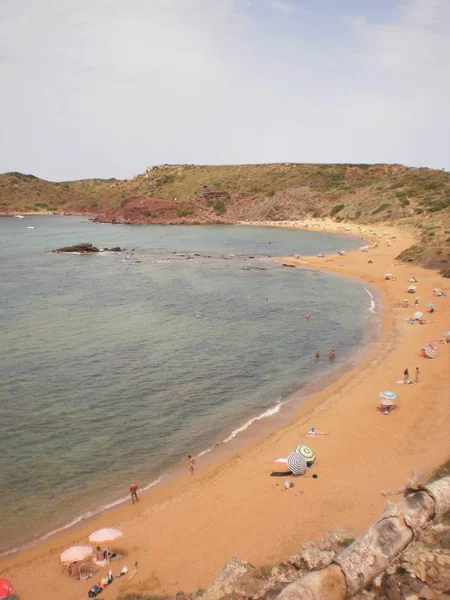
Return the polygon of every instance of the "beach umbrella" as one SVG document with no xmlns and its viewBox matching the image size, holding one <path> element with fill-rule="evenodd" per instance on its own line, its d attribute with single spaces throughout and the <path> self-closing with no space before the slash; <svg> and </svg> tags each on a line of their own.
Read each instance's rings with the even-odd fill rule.
<svg viewBox="0 0 450 600">
<path fill-rule="evenodd" d="M 122 537 L 123 535 L 121 531 L 117 529 L 111 528 L 103 528 L 91 533 L 88 540 L 92 543 L 99 543 L 113 541 L 118 539 Z M 104 551 L 105 559 L 109 562 L 109 553 L 106 547 Z"/>
<path fill-rule="evenodd" d="M 122 537 L 123 535 L 121 531 L 117 529 L 111 528 L 103 528 L 96 531 L 89 535 L 89 541 L 93 543 L 99 543 L 113 541 Z"/>
<path fill-rule="evenodd" d="M 390 273 L 386 273 L 385 275 L 385 279 L 390 279 L 392 278 L 392 274 Z"/>
<path fill-rule="evenodd" d="M 412 276 L 409 280 L 409 282 L 413 283 L 417 283 L 417 278 L 414 276 Z"/>
<path fill-rule="evenodd" d="M 385 400 L 389 400 L 394 401 L 399 398 L 398 397 L 397 393 L 396 393 L 392 391 L 384 391 L 380 392 L 380 397 Z"/>
<path fill-rule="evenodd" d="M 414 292 L 416 290 L 416 286 L 415 285 L 412 285 L 408 286 L 408 291 L 410 292 Z"/>
<path fill-rule="evenodd" d="M 288 455 L 287 460 L 287 464 L 290 471 L 295 475 L 302 475 L 306 472 L 307 468 L 307 464 L 305 459 L 299 452 L 293 452 Z"/>
<path fill-rule="evenodd" d="M 413 316 L 414 319 L 418 319 L 417 320 L 422 318 L 423 314 L 421 311 L 418 311 L 414 313 Z"/>
<path fill-rule="evenodd" d="M 445 338 L 446 337 L 450 337 L 450 331 L 448 331 L 443 334 Z"/>
<path fill-rule="evenodd" d="M 424 350 L 425 355 L 430 358 L 434 358 L 438 357 L 438 350 L 432 347 L 426 347 Z"/>
<path fill-rule="evenodd" d="M 3 578 L 1 579 L 0 580 L 0 599 L 6 598 L 11 593 L 13 589 L 13 585 L 12 584 L 8 579 Z"/>
<path fill-rule="evenodd" d="M 93 547 L 85 545 L 87 546 L 73 546 L 65 550 L 60 556 L 61 562 L 66 563 L 71 563 L 77 561 L 81 561 L 86 559 L 92 555 L 93 551 Z"/>
<path fill-rule="evenodd" d="M 303 456 L 308 464 L 311 464 L 315 462 L 316 456 L 314 452 L 308 446 L 304 445 L 299 445 L 295 450 L 295 451 Z"/>
<path fill-rule="evenodd" d="M 435 305 L 434 303 L 430 302 L 426 304 L 428 305 L 426 306 L 430 307 L 434 307 Z"/>
</svg>

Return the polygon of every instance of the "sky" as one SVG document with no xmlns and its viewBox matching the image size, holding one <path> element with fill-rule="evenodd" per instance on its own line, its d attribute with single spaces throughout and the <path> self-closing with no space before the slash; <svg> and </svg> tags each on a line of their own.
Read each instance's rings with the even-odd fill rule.
<svg viewBox="0 0 450 600">
<path fill-rule="evenodd" d="M 392 163 L 450 169 L 450 0 L 59 0 L 0 0 L 0 172 L 18 171 L 57 181 L 96 177 L 129 178 L 156 164 L 229 164 L 281 162 L 336 163 Z"/>
</svg>

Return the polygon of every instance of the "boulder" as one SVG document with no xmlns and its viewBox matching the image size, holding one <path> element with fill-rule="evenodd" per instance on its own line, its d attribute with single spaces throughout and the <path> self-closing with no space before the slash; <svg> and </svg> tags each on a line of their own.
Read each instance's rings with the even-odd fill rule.
<svg viewBox="0 0 450 600">
<path fill-rule="evenodd" d="M 90 243 L 80 243 L 72 246 L 62 247 L 52 251 L 54 252 L 59 253 L 92 253 L 99 252 L 99 249 Z"/>
</svg>

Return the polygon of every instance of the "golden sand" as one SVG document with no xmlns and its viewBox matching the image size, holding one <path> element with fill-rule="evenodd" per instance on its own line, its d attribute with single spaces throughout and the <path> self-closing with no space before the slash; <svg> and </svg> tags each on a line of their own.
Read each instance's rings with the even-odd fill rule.
<svg viewBox="0 0 450 600">
<path fill-rule="evenodd" d="M 439 344 L 440 357 L 433 360 L 419 356 L 420 349 L 450 329 L 450 297 L 433 298 L 433 287 L 446 287 L 446 280 L 433 271 L 397 262 L 394 257 L 414 242 L 411 234 L 377 226 L 378 233 L 386 232 L 375 249 L 322 258 L 284 259 L 302 267 L 329 271 L 358 279 L 380 290 L 383 304 L 382 329 L 380 337 L 360 362 L 336 381 L 309 397 L 289 424 L 230 457 L 208 465 L 200 461 L 194 477 L 187 475 L 144 494 L 137 506 L 125 505 L 111 510 L 0 562 L 0 577 L 10 577 L 21 600 L 80 600 L 87 597 L 87 590 L 108 570 L 104 568 L 87 581 L 72 581 L 59 563 L 59 553 L 69 545 L 87 542 L 88 533 L 99 527 L 112 526 L 121 528 L 125 535 L 114 547 L 125 556 L 120 562 L 111 564 L 115 574 L 126 564 L 131 572 L 137 560 L 138 571 L 131 581 L 128 576 L 116 581 L 100 595 L 103 600 L 111 600 L 121 593 L 175 593 L 181 590 L 187 593 L 209 586 L 219 573 L 227 559 L 237 555 L 257 565 L 273 563 L 282 559 L 305 542 L 341 525 L 348 525 L 360 532 L 379 517 L 386 502 L 380 491 L 401 486 L 415 469 L 426 474 L 450 457 L 449 431 L 450 405 L 448 398 L 450 378 L 450 345 Z M 295 479 L 295 487 L 280 494 L 282 479 L 269 477 L 274 459 L 286 455 L 299 443 L 307 443 L 318 455 L 315 480 L 310 475 Z M 405 293 L 412 274 L 418 278 L 417 291 L 422 311 L 429 300 L 436 303 L 436 313 L 424 316 L 432 322 L 425 325 L 405 323 L 415 309 L 396 307 L 399 301 L 413 296 Z M 398 409 L 388 417 L 378 413 L 379 391 L 393 389 L 399 394 Z M 342 226 L 312 220 L 282 225 L 342 231 Z M 407 366 L 413 379 L 416 365 L 421 371 L 419 383 L 414 385 L 397 385 Z M 307 438 L 305 434 L 311 426 L 331 432 L 327 437 Z M 369 226 L 362 234 L 356 225 L 346 226 L 346 231 L 368 236 Z M 395 275 L 396 281 L 385 281 L 387 271 Z M 325 348 L 322 360 L 328 360 Z"/>
</svg>

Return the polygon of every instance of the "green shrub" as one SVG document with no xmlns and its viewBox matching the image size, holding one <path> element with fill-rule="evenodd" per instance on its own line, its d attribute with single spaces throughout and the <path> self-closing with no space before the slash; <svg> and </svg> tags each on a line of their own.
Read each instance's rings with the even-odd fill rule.
<svg viewBox="0 0 450 600">
<path fill-rule="evenodd" d="M 214 209 L 217 214 L 224 214 L 226 211 L 226 206 L 223 200 L 219 199 L 213 205 Z"/>
<path fill-rule="evenodd" d="M 338 545 L 344 548 L 346 548 L 352 544 L 355 540 L 355 538 L 346 538 L 339 542 L 338 541 Z"/>
<path fill-rule="evenodd" d="M 180 217 L 184 217 L 193 215 L 197 212 L 196 211 L 195 207 L 191 205 L 183 205 L 177 208 L 177 215 Z"/>
<path fill-rule="evenodd" d="M 390 203 L 383 203 L 375 209 L 371 214 L 374 215 L 381 212 L 385 210 L 391 206 Z"/>
<path fill-rule="evenodd" d="M 361 210 L 358 210 L 353 217 L 350 217 L 350 220 L 355 220 L 359 219 L 362 213 Z"/>
<path fill-rule="evenodd" d="M 336 205 L 331 209 L 330 214 L 331 217 L 335 216 L 336 214 L 345 208 L 345 205 L 343 204 L 340 204 Z"/>
<path fill-rule="evenodd" d="M 51 206 L 47 206 L 46 209 L 47 211 L 52 212 L 56 212 L 58 210 L 57 207 Z"/>
</svg>

